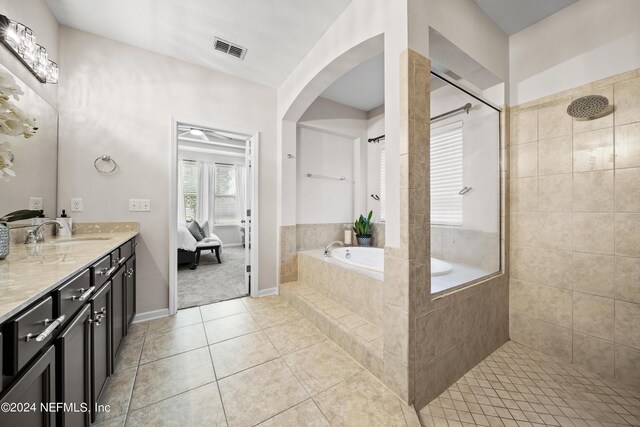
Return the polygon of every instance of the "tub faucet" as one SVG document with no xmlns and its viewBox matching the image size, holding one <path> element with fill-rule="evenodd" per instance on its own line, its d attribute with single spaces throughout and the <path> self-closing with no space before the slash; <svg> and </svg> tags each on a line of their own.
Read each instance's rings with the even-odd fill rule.
<svg viewBox="0 0 640 427">
<path fill-rule="evenodd" d="M 344 246 L 344 243 L 341 241 L 334 241 L 327 245 L 327 246 L 324 252 L 324 256 L 327 257 L 331 256 L 331 250 L 334 245 L 337 245 Z"/>
<path fill-rule="evenodd" d="M 59 230 L 65 227 L 61 222 L 54 220 L 49 220 L 42 223 L 32 230 L 28 231 L 25 241 L 25 244 L 31 244 L 40 243 L 45 240 L 44 236 L 41 231 L 41 228 L 46 225 L 54 223 L 57 224 Z"/>
</svg>

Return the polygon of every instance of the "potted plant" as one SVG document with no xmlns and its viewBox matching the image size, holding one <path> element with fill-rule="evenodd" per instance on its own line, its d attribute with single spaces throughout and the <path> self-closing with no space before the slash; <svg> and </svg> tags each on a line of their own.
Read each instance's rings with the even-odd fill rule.
<svg viewBox="0 0 640 427">
<path fill-rule="evenodd" d="M 41 211 L 37 210 L 18 210 L 0 217 L 0 260 L 5 258 L 9 254 L 10 240 L 10 232 L 7 224 L 10 222 L 34 218 L 40 215 Z"/>
<path fill-rule="evenodd" d="M 371 246 L 371 220 L 373 212 L 371 210 L 366 218 L 361 214 L 354 224 L 353 231 L 355 232 L 359 247 L 360 246 Z"/>
</svg>

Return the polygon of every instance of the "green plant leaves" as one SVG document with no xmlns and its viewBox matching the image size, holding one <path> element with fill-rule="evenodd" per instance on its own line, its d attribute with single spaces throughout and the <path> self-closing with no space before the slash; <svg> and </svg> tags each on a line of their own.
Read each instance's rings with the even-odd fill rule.
<svg viewBox="0 0 640 427">
<path fill-rule="evenodd" d="M 17 221 L 34 218 L 40 215 L 40 210 L 18 210 L 7 214 L 0 218 L 0 222 L 12 222 Z"/>
</svg>

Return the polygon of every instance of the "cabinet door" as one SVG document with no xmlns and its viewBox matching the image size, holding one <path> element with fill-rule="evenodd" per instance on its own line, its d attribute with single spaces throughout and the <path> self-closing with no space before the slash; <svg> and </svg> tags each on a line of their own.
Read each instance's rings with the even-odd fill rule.
<svg viewBox="0 0 640 427">
<path fill-rule="evenodd" d="M 126 275 L 126 268 L 123 266 L 117 271 L 113 277 L 112 286 L 112 362 L 115 361 L 123 338 L 125 333 L 125 297 Z"/>
<path fill-rule="evenodd" d="M 55 401 L 54 387 L 55 383 L 55 350 L 52 345 L 46 352 L 27 367 L 23 374 L 0 401 L 0 405 L 4 408 L 8 406 L 9 411 L 5 410 L 0 411 L 0 426 L 12 426 L 47 427 L 55 425 L 54 416 L 55 412 L 43 411 L 41 405 L 48 405 Z M 24 411 L 24 405 L 29 405 L 29 411 Z"/>
<path fill-rule="evenodd" d="M 72 319 L 68 326 L 58 337 L 56 341 L 57 361 L 57 401 L 69 406 L 73 410 L 66 410 L 58 412 L 59 425 L 67 427 L 90 426 L 91 392 L 90 384 L 91 368 L 91 308 L 87 303 L 79 314 Z"/>
<path fill-rule="evenodd" d="M 92 334 L 91 361 L 92 365 L 91 378 L 91 407 L 94 408 L 100 397 L 105 387 L 108 378 L 111 372 L 111 282 L 107 282 L 91 300 L 92 321 L 91 326 Z M 95 421 L 95 414 L 92 410 L 92 421 Z"/>
<path fill-rule="evenodd" d="M 126 266 L 126 317 L 127 335 L 128 333 L 128 328 L 134 318 L 135 312 L 136 284 L 136 256 L 134 255 L 127 261 Z"/>
</svg>

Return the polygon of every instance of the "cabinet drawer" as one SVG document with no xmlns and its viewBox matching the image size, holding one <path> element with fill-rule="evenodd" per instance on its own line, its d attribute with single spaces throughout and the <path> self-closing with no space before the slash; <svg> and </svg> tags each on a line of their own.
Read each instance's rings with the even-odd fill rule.
<svg viewBox="0 0 640 427">
<path fill-rule="evenodd" d="M 86 303 L 96 288 L 91 286 L 91 277 L 90 270 L 87 269 L 56 290 L 54 293 L 54 312 L 56 317 L 66 315 L 66 320 L 70 320 L 74 313 L 85 303 Z"/>
<path fill-rule="evenodd" d="M 7 348 L 5 350 L 5 375 L 14 375 L 29 362 L 32 357 L 46 345 L 51 341 L 52 337 L 55 333 L 55 329 L 61 325 L 65 319 L 61 317 L 54 318 L 52 297 L 49 297 L 27 310 L 20 315 L 12 319 L 5 324 L 5 330 L 6 335 L 4 344 Z"/>
<path fill-rule="evenodd" d="M 111 265 L 117 267 L 123 263 L 125 259 L 121 259 L 120 252 L 120 248 L 118 248 L 111 252 Z"/>
<path fill-rule="evenodd" d="M 91 267 L 93 279 L 93 285 L 98 289 L 106 282 L 107 282 L 110 276 L 114 273 L 118 266 L 111 266 L 111 255 L 107 255 Z"/>
<path fill-rule="evenodd" d="M 132 239 L 124 244 L 119 248 L 120 252 L 120 259 L 124 259 L 122 260 L 125 261 L 133 254 L 134 250 L 134 244 Z"/>
</svg>

